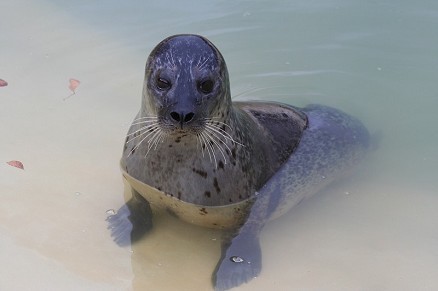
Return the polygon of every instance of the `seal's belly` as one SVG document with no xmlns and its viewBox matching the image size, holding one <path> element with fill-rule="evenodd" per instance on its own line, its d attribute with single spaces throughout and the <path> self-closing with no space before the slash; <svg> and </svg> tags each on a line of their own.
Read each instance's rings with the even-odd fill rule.
<svg viewBox="0 0 438 291">
<path fill-rule="evenodd" d="M 252 204 L 252 200 L 248 199 L 237 203 L 221 206 L 204 206 L 185 202 L 163 192 L 134 178 L 127 173 L 122 166 L 121 168 L 123 176 L 126 181 L 130 186 L 147 200 L 155 211 L 160 211 L 165 210 L 170 212 L 175 215 L 180 219 L 189 223 L 205 227 L 223 229 L 234 228 L 243 224 L 247 215 L 248 207 Z"/>
</svg>

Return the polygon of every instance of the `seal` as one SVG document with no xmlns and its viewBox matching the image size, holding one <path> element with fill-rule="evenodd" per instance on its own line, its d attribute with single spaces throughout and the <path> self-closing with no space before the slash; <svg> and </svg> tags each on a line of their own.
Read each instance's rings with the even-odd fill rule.
<svg viewBox="0 0 438 291">
<path fill-rule="evenodd" d="M 108 218 L 114 239 L 121 245 L 136 241 L 152 228 L 152 207 L 163 208 L 186 221 L 204 226 L 226 229 L 228 234 L 223 241 L 222 256 L 212 276 L 214 286 L 218 290 L 225 290 L 249 281 L 261 272 L 261 250 L 258 236 L 266 222 L 286 212 L 303 199 L 315 193 L 347 171 L 363 157 L 368 146 L 369 135 L 366 129 L 358 120 L 336 109 L 318 105 L 311 105 L 301 109 L 290 105 L 272 102 L 232 102 L 227 68 L 223 57 L 217 48 L 204 37 L 196 35 L 175 35 L 165 39 L 154 48 L 147 60 L 141 107 L 127 134 L 121 162 L 123 176 L 132 188 L 132 198 L 114 215 Z"/>
</svg>

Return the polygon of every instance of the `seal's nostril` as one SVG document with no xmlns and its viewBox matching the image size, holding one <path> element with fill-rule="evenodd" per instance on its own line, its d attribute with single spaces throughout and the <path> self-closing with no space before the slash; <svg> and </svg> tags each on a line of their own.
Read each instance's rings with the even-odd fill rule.
<svg viewBox="0 0 438 291">
<path fill-rule="evenodd" d="M 170 115 L 172 118 L 173 119 L 178 122 L 180 122 L 181 119 L 180 114 L 179 114 L 176 112 L 171 112 Z"/>
<path fill-rule="evenodd" d="M 189 122 L 193 119 L 194 115 L 193 111 L 187 114 L 182 113 L 178 113 L 173 111 L 173 112 L 170 113 L 171 118 L 176 121 L 181 123 L 185 123 Z"/>
<path fill-rule="evenodd" d="M 187 114 L 186 114 L 184 118 L 184 122 L 188 122 L 192 120 L 194 116 L 194 114 L 195 113 L 191 112 Z"/>
</svg>

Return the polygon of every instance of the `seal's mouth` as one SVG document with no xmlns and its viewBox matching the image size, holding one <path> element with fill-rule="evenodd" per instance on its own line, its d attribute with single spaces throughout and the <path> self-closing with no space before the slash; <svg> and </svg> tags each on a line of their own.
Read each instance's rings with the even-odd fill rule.
<svg viewBox="0 0 438 291">
<path fill-rule="evenodd" d="M 158 124 L 161 130 L 167 134 L 172 136 L 184 134 L 185 135 L 197 135 L 205 130 L 206 123 L 206 119 L 197 117 L 192 113 L 187 113 L 187 114 L 171 112 L 168 116 L 162 116 L 159 120 Z"/>
<path fill-rule="evenodd" d="M 204 126 L 197 125 L 195 126 L 184 125 L 180 126 L 177 126 L 179 127 L 173 126 L 169 127 L 165 126 L 162 129 L 166 134 L 172 136 L 191 135 L 195 136 L 201 133 L 205 130 Z"/>
</svg>

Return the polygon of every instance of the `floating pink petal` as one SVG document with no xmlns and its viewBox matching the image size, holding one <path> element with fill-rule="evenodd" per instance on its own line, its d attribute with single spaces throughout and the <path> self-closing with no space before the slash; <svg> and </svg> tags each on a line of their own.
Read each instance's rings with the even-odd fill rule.
<svg viewBox="0 0 438 291">
<path fill-rule="evenodd" d="M 0 87 L 4 87 L 8 85 L 8 82 L 4 81 L 6 80 L 0 79 Z"/>
<path fill-rule="evenodd" d="M 71 78 L 69 81 L 69 88 L 73 93 L 74 95 L 75 93 L 75 91 L 78 86 L 79 86 L 80 82 L 79 80 Z"/>
<path fill-rule="evenodd" d="M 14 160 L 10 161 L 6 163 L 9 164 L 11 166 L 16 167 L 20 169 L 24 170 L 24 166 L 23 166 L 22 162 Z"/>
</svg>

